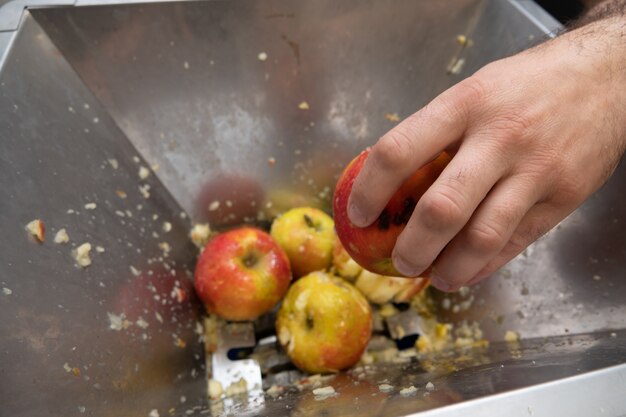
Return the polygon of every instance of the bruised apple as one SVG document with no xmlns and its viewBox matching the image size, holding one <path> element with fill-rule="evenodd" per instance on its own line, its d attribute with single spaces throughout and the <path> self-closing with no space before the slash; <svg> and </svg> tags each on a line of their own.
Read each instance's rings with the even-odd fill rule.
<svg viewBox="0 0 626 417">
<path fill-rule="evenodd" d="M 289 210 L 274 220 L 270 230 L 271 235 L 285 251 L 289 259 L 295 279 L 314 271 L 326 269 L 330 266 L 335 239 L 333 219 L 323 211 L 310 207 L 301 207 Z"/>
<path fill-rule="evenodd" d="M 369 341 L 372 329 L 372 312 L 369 304 L 362 294 L 347 281 L 324 272 L 318 271 L 301 278 L 292 285 L 283 301 L 277 318 L 276 329 L 279 341 L 292 361 L 298 368 L 311 373 L 322 373 L 337 372 L 353 365 L 359 360 Z"/>
<path fill-rule="evenodd" d="M 286 254 L 270 235 L 263 231 L 252 227 L 242 227 L 218 235 L 208 242 L 199 258 L 195 273 L 195 290 L 209 313 L 213 313 L 225 319 L 236 321 L 253 320 L 271 309 L 285 294 L 291 280 L 291 270 Z"/>
<path fill-rule="evenodd" d="M 392 264 L 391 255 L 397 238 L 406 225 L 419 199 L 434 182 L 451 159 L 447 153 L 442 153 L 435 159 L 421 168 L 405 181 L 392 197 L 378 218 L 369 226 L 362 228 L 357 227 L 350 222 L 347 212 L 348 199 L 352 189 L 355 179 L 361 170 L 370 152 L 367 148 L 348 165 L 337 182 L 333 200 L 333 208 L 336 232 L 341 242 L 351 257 L 365 269 L 378 274 L 392 276 L 402 276 Z"/>
</svg>

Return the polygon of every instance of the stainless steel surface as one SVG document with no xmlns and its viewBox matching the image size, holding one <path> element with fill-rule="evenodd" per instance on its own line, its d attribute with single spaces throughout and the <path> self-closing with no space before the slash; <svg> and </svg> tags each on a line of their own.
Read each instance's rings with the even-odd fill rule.
<svg viewBox="0 0 626 417">
<path fill-rule="evenodd" d="M 25 17 L 0 74 L 0 306 L 0 414 L 14 416 L 99 415 L 145 416 L 154 408 L 162 415 L 212 412 L 271 415 L 404 415 L 455 403 L 470 415 L 524 400 L 529 391 L 510 391 L 535 386 L 564 402 L 574 389 L 579 410 L 597 403 L 611 404 L 605 415 L 625 414 L 615 390 L 625 389 L 621 368 L 569 380 L 561 379 L 625 363 L 626 324 L 625 166 L 621 166 L 607 185 L 561 225 L 472 294 L 474 302 L 440 312 L 451 321 L 478 320 L 490 340 L 502 340 L 506 330 L 517 330 L 524 339 L 519 346 L 494 343 L 489 351 L 446 360 L 374 367 L 355 386 L 356 373 L 337 376 L 332 382 L 340 395 L 318 402 L 309 391 L 287 393 L 281 398 L 242 398 L 208 409 L 201 347 L 196 334 L 197 302 L 178 307 L 173 287 L 187 285 L 196 250 L 187 241 L 188 220 L 180 217 L 181 207 L 195 220 L 209 220 L 214 227 L 264 220 L 293 205 L 309 204 L 328 209 L 334 181 L 346 162 L 394 125 L 384 114 L 407 116 L 440 92 L 488 62 L 532 45 L 554 32 L 553 22 L 528 1 L 451 0 L 434 2 L 404 0 L 346 1 L 243 0 L 34 10 Z M 43 246 L 29 240 L 23 225 L 40 216 L 49 230 Z M 71 247 L 91 241 L 93 264 L 86 269 L 75 268 Z M 415 396 L 379 392 L 378 384 L 385 379 L 397 388 L 415 384 L 420 389 Z M 127 316 L 129 329 L 112 331 L 108 313 Z M 67 245 L 52 244 L 55 230 L 65 226 L 72 241 Z M 146 181 L 140 181 L 135 155 L 143 166 L 160 165 Z M 473 48 L 461 48 L 455 40 L 460 33 L 474 40 Z M 452 59 L 465 61 L 459 75 L 446 71 Z M 151 186 L 147 200 L 137 188 L 146 182 Z M 424 398 L 424 385 L 434 381 L 436 390 Z M 163 220 L 172 223 L 172 232 L 163 233 Z M 83 207 L 92 201 L 98 205 L 93 212 Z M 215 200 L 221 203 L 215 211 L 206 210 Z M 173 249 L 164 257 L 162 241 Z M 450 305 L 469 298 L 455 295 Z M 118 170 L 112 168 L 110 158 L 118 160 Z M 0 31 L 0 46 L 8 38 Z M 309 110 L 297 108 L 305 100 Z M 609 381 L 612 389 L 600 389 Z"/>
<path fill-rule="evenodd" d="M 138 176 L 139 165 L 147 166 L 135 150 L 98 101 L 74 73 L 33 19 L 26 16 L 0 78 L 0 177 L 2 181 L 0 207 L 0 415 L 18 417 L 74 415 L 114 416 L 146 416 L 151 408 L 179 407 L 182 394 L 187 398 L 186 407 L 205 402 L 203 351 L 194 330 L 198 310 L 194 298 L 179 302 L 170 296 L 175 287 L 190 293 L 190 274 L 196 251 L 187 238 L 190 220 L 179 218 L 180 208 L 154 174 L 142 181 Z M 47 231 L 44 244 L 34 243 L 23 227 L 36 217 L 43 220 Z M 84 269 L 76 266 L 71 250 L 85 242 L 91 243 L 92 265 Z M 130 327 L 117 331 L 110 328 L 109 312 L 117 317 L 124 314 Z M 71 238 L 68 244 L 53 244 L 54 233 L 64 227 Z M 150 185 L 150 198 L 144 198 L 138 188 L 144 184 Z M 158 244 L 166 241 L 172 249 L 167 256 Z M 168 234 L 163 231 L 163 222 L 170 222 L 173 228 Z M 89 203 L 96 203 L 94 211 L 84 208 Z M 126 198 L 119 197 L 117 191 L 126 192 Z M 117 160 L 117 170 L 109 160 Z M 106 251 L 99 254 L 97 245 Z"/>
<path fill-rule="evenodd" d="M 209 220 L 215 227 L 256 219 L 259 207 L 272 206 L 263 213 L 269 216 L 297 202 L 328 208 L 336 174 L 360 150 L 394 125 L 384 117 L 387 112 L 407 116 L 440 92 L 489 61 L 529 45 L 531 35 L 535 40 L 545 35 L 508 3 L 465 0 L 450 2 L 375 1 L 339 3 L 330 1 L 312 3 L 282 0 L 266 2 L 223 2 L 36 11 L 36 16 L 80 76 L 104 104 L 123 131 L 148 160 L 161 164 L 157 175 L 195 220 Z M 475 47 L 463 49 L 461 56 L 466 62 L 460 75 L 445 73 L 451 59 L 459 53 L 456 36 L 464 33 L 475 40 Z M 206 211 L 212 201 L 223 202 L 217 211 Z M 309 111 L 297 108 L 302 101 L 309 103 Z M 257 58 L 263 51 L 269 57 L 264 62 Z M 501 25 L 490 24 L 494 21 L 507 21 Z M 231 208 L 222 204 L 229 199 Z"/>
<path fill-rule="evenodd" d="M 315 397 L 309 388 L 301 392 L 293 388 L 277 399 L 266 398 L 263 411 L 251 411 L 244 402 L 236 411 L 238 416 L 262 415 L 267 416 L 289 415 L 294 416 L 381 416 L 390 417 L 414 415 L 426 417 L 443 416 L 589 416 L 623 416 L 626 411 L 625 391 L 626 387 L 624 356 L 626 358 L 626 332 L 622 331 L 612 337 L 610 333 L 604 333 L 525 340 L 515 343 L 494 343 L 485 351 L 471 351 L 447 357 L 399 365 L 375 366 L 355 369 L 323 383 L 333 387 L 338 395 L 321 400 Z M 412 386 L 418 389 L 413 393 L 402 395 L 399 391 Z M 391 389 L 380 385 L 391 385 Z"/>
</svg>

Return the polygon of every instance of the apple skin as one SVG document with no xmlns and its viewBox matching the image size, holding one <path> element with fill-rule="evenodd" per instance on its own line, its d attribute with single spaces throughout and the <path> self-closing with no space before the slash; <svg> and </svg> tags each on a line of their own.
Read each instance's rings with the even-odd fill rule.
<svg viewBox="0 0 626 417">
<path fill-rule="evenodd" d="M 340 278 L 321 271 L 316 271 L 301 278 L 292 285 L 283 301 L 277 317 L 276 328 L 279 341 L 295 365 L 302 370 L 311 373 L 325 373 L 338 372 L 357 363 L 366 348 L 371 336 L 372 328 L 372 313 L 370 305 L 362 294 L 348 282 Z"/>
<path fill-rule="evenodd" d="M 329 215 L 318 209 L 310 207 L 301 207 L 292 209 L 275 219 L 272 224 L 270 234 L 286 252 L 295 278 L 299 278 L 313 271 L 324 270 L 330 267 L 335 240 L 334 221 Z"/>
<path fill-rule="evenodd" d="M 337 183 L 333 199 L 333 208 L 336 231 L 341 242 L 351 257 L 365 269 L 378 274 L 392 276 L 403 276 L 394 267 L 391 258 L 392 251 L 398 237 L 406 225 L 419 199 L 434 182 L 451 159 L 445 151 L 432 161 L 425 165 L 405 181 L 392 197 L 379 217 L 369 226 L 360 228 L 352 224 L 348 217 L 347 209 L 348 201 L 355 179 L 361 170 L 370 152 L 369 147 L 348 164 Z"/>
<path fill-rule="evenodd" d="M 209 313 L 213 313 L 227 320 L 236 321 L 254 320 L 264 313 L 272 309 L 277 302 L 284 296 L 291 281 L 291 271 L 287 256 L 278 244 L 264 231 L 250 227 L 242 227 L 218 235 L 208 242 L 200 256 L 196 267 L 194 284 L 197 293 Z"/>
</svg>

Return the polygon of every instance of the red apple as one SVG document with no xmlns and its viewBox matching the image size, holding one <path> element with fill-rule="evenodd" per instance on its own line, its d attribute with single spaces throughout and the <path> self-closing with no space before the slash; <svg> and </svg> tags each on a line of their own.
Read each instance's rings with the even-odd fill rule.
<svg viewBox="0 0 626 417">
<path fill-rule="evenodd" d="M 292 285 L 284 299 L 277 317 L 276 328 L 279 341 L 295 365 L 306 372 L 315 373 L 337 372 L 353 365 L 359 360 L 369 341 L 372 329 L 372 312 L 369 304 L 362 294 L 347 281 L 324 272 L 318 271 L 301 278 Z"/>
<path fill-rule="evenodd" d="M 397 238 L 406 225 L 419 199 L 434 182 L 451 159 L 447 153 L 442 153 L 435 159 L 421 168 L 407 180 L 401 186 L 392 197 L 379 217 L 370 225 L 364 228 L 360 228 L 352 224 L 348 218 L 347 209 L 348 199 L 352 189 L 355 179 L 361 170 L 369 154 L 368 148 L 348 164 L 337 183 L 333 200 L 333 206 L 335 225 L 338 237 L 349 254 L 359 265 L 372 272 L 383 275 L 396 276 L 402 275 L 395 268 L 392 263 L 391 254 Z"/>
<path fill-rule="evenodd" d="M 289 210 L 274 220 L 271 229 L 271 235 L 285 251 L 289 259 L 294 277 L 298 278 L 314 271 L 327 269 L 331 263 L 335 237 L 333 220 L 329 215 L 318 209 L 310 207 L 302 207 Z"/>
<path fill-rule="evenodd" d="M 244 227 L 219 234 L 208 242 L 200 256 L 195 273 L 195 289 L 209 313 L 214 313 L 225 319 L 236 321 L 254 320 L 262 314 L 272 309 L 277 302 L 284 296 L 291 280 L 291 272 L 288 259 L 285 253 L 272 237 L 262 230 L 250 227 Z"/>
</svg>

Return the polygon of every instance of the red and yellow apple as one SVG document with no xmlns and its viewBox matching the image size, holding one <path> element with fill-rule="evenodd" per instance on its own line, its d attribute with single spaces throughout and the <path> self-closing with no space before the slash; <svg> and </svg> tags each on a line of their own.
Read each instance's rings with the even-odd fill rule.
<svg viewBox="0 0 626 417">
<path fill-rule="evenodd" d="M 410 301 L 412 297 L 417 294 L 428 285 L 429 280 L 426 278 L 413 278 L 385 276 L 377 274 L 365 270 L 356 278 L 355 287 L 371 302 L 377 304 L 384 304 L 390 302 L 395 302 L 400 303 Z"/>
<path fill-rule="evenodd" d="M 291 280 L 291 271 L 287 256 L 280 246 L 264 231 L 250 227 L 242 227 L 218 235 L 208 242 L 200 256 L 195 270 L 195 290 L 208 311 L 228 320 L 238 321 L 253 320 L 271 309 L 285 294 Z"/>
<path fill-rule="evenodd" d="M 301 207 L 289 210 L 273 221 L 271 228 L 271 235 L 285 251 L 289 259 L 294 278 L 299 278 L 311 272 L 326 269 L 330 266 L 335 239 L 333 219 L 321 210 L 310 207 Z"/>
<path fill-rule="evenodd" d="M 378 218 L 369 226 L 360 228 L 352 224 L 348 217 L 347 209 L 348 201 L 355 179 L 360 172 L 369 154 L 369 149 L 366 149 L 348 165 L 337 182 L 333 200 L 333 208 L 336 231 L 339 238 L 349 255 L 362 267 L 374 273 L 391 276 L 402 276 L 394 267 L 391 258 L 392 251 L 398 236 L 406 225 L 419 199 L 434 182 L 451 159 L 447 153 L 443 152 L 438 157 L 421 168 L 405 181 L 392 197 Z"/>
<path fill-rule="evenodd" d="M 302 277 L 291 286 L 283 301 L 277 318 L 276 329 L 278 340 L 296 366 L 302 370 L 312 373 L 321 373 L 338 372 L 357 363 L 368 344 L 372 329 L 372 312 L 369 304 L 362 294 L 347 281 L 324 272 L 318 271 Z"/>
</svg>

